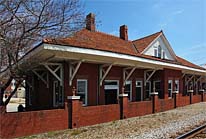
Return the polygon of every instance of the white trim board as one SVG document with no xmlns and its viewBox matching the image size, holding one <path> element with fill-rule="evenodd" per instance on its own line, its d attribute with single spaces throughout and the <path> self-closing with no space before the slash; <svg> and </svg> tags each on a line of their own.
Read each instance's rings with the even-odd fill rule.
<svg viewBox="0 0 206 139">
<path fill-rule="evenodd" d="M 197 72 L 200 72 L 206 76 L 206 70 L 203 70 L 194 68 L 181 65 L 174 64 L 170 63 L 166 63 L 161 61 L 151 60 L 153 59 L 148 59 L 140 57 L 133 56 L 129 55 L 116 53 L 104 51 L 99 50 L 95 50 L 86 48 L 81 48 L 69 46 L 56 45 L 50 44 L 45 44 L 43 45 L 44 49 L 48 50 L 61 51 L 75 53 L 85 54 L 89 55 L 102 56 L 114 58 L 129 60 L 137 62 L 141 62 L 149 64 L 153 64 L 153 65 L 169 67 L 181 69 L 186 70 Z"/>
</svg>

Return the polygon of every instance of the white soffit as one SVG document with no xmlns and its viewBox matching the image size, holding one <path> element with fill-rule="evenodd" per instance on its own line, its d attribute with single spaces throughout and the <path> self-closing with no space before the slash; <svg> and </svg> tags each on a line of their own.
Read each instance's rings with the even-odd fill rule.
<svg viewBox="0 0 206 139">
<path fill-rule="evenodd" d="M 57 51 L 66 52 L 82 54 L 98 56 L 108 57 L 113 58 L 121 59 L 138 62 L 150 64 L 155 65 L 157 65 L 157 67 L 170 67 L 178 69 L 182 69 L 187 71 L 187 70 L 195 72 L 200 72 L 206 74 L 206 71 L 204 70 L 194 68 L 181 65 L 174 64 L 170 63 L 163 62 L 150 59 L 146 59 L 146 58 L 139 57 L 123 54 L 116 53 L 104 51 L 91 49 L 85 48 L 81 48 L 69 46 L 56 45 L 50 44 L 43 44 L 43 45 L 39 47 L 43 47 L 43 49 Z"/>
</svg>

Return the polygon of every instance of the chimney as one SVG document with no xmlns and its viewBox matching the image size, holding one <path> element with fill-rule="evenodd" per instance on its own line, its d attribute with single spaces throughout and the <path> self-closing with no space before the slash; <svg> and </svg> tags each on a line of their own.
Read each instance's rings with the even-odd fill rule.
<svg viewBox="0 0 206 139">
<path fill-rule="evenodd" d="M 86 29 L 87 29 L 91 31 L 95 31 L 95 15 L 93 13 L 89 13 L 86 17 Z"/>
<path fill-rule="evenodd" d="M 121 27 L 120 25 L 120 38 L 124 40 L 128 41 L 128 29 L 126 25 L 122 25 Z"/>
</svg>

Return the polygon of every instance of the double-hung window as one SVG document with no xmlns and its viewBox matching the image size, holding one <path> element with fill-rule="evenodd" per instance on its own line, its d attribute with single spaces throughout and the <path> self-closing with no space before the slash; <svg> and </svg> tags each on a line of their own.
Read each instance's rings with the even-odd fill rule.
<svg viewBox="0 0 206 139">
<path fill-rule="evenodd" d="M 86 107 L 87 103 L 87 80 L 85 79 L 78 79 L 77 82 L 77 95 L 80 96 L 80 100 L 82 101 L 83 105 L 85 105 Z"/>
<path fill-rule="evenodd" d="M 131 102 L 132 100 L 132 81 L 126 81 L 125 86 L 124 93 L 129 95 L 128 96 L 128 97 Z"/>
<path fill-rule="evenodd" d="M 168 97 L 172 97 L 172 89 L 173 87 L 172 80 L 168 80 Z"/>
</svg>

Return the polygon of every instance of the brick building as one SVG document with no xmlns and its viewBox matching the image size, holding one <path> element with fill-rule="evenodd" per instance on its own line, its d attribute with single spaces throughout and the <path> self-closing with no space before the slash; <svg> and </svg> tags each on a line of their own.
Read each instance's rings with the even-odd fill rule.
<svg viewBox="0 0 206 139">
<path fill-rule="evenodd" d="M 173 91 L 177 91 L 183 95 L 188 95 L 188 90 L 194 90 L 194 94 L 199 92 L 202 87 L 202 78 L 205 78 L 206 70 L 181 58 L 176 55 L 162 31 L 153 34 L 133 41 L 128 40 L 128 30 L 126 25 L 120 26 L 120 36 L 118 37 L 110 35 L 95 30 L 95 17 L 92 13 L 87 16 L 87 21 L 86 28 L 81 30 L 70 37 L 62 39 L 44 39 L 42 43 L 26 55 L 24 59 L 30 59 L 27 84 L 27 109 L 45 109 L 63 106 L 64 102 L 67 98 L 67 96 L 72 96 L 72 88 L 76 88 L 76 95 L 80 97 L 84 106 L 100 105 L 109 104 L 114 104 L 118 103 L 118 97 L 124 86 L 124 92 L 127 93 L 130 101 L 140 101 L 151 100 L 150 96 L 151 92 L 158 92 L 159 99 L 171 99 Z M 25 62 L 25 67 L 29 64 Z"/>
<path fill-rule="evenodd" d="M 26 112 L 18 113 L 7 113 L 0 115 L 1 127 L 7 127 L 0 132 L 0 137 L 13 137 L 22 136 L 54 130 L 57 130 L 101 123 L 163 111 L 203 101 L 206 101 L 206 95 L 204 92 L 206 79 L 206 70 L 177 56 L 170 45 L 163 32 L 161 31 L 133 41 L 128 40 L 128 29 L 126 25 L 120 26 L 120 33 L 119 37 L 96 31 L 95 26 L 95 17 L 93 13 L 86 16 L 86 27 L 67 38 L 57 39 L 44 39 L 40 44 L 25 55 L 19 63 L 19 66 L 25 70 L 27 76 L 26 81 Z M 18 118 L 15 124 L 8 124 L 16 120 Z"/>
</svg>

